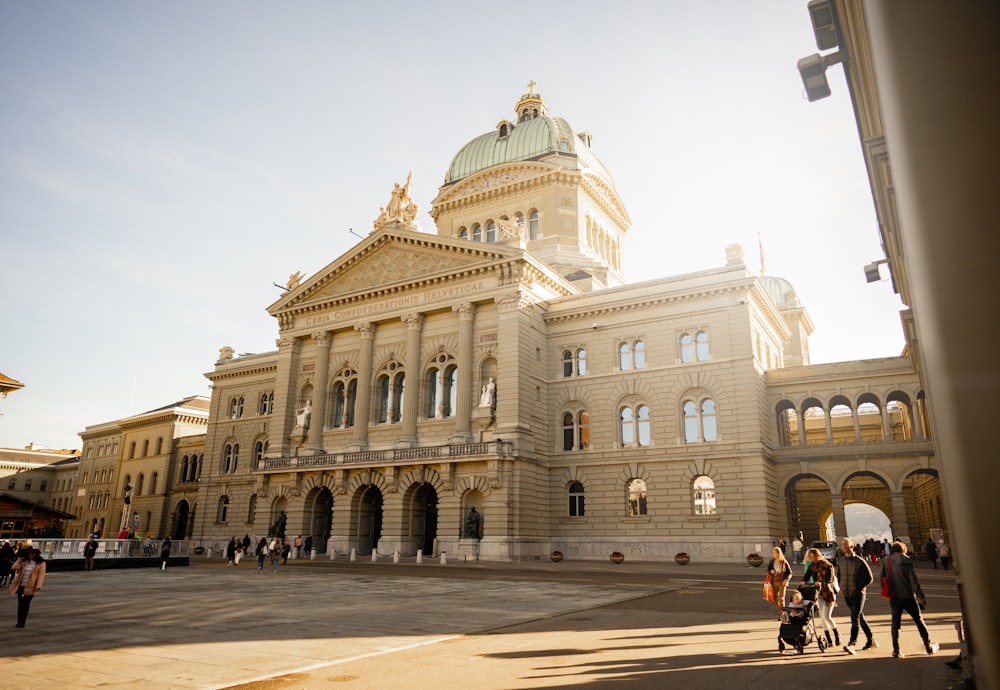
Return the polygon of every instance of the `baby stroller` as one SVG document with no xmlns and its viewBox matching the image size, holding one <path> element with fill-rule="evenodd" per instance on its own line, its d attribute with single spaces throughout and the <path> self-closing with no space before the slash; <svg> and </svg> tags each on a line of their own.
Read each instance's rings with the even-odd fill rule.
<svg viewBox="0 0 1000 690">
<path fill-rule="evenodd" d="M 790 603 L 782 608 L 783 612 L 778 641 L 779 652 L 784 652 L 786 645 L 794 648 L 798 654 L 804 654 L 804 648 L 815 639 L 820 652 L 824 652 L 828 645 L 824 638 L 816 634 L 814 618 L 818 613 L 818 607 L 816 603 L 816 587 L 802 585 L 798 590 L 804 600 L 799 604 Z"/>
</svg>

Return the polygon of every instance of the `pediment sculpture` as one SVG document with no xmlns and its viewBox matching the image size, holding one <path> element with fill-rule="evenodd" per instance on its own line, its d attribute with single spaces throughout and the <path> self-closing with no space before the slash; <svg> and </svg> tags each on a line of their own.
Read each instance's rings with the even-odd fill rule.
<svg viewBox="0 0 1000 690">
<path fill-rule="evenodd" d="M 373 222 L 373 231 L 377 231 L 386 225 L 397 224 L 416 227 L 416 219 L 419 212 L 419 208 L 410 195 L 412 179 L 412 170 L 409 171 L 405 185 L 401 186 L 396 182 L 388 203 L 385 207 L 380 207 L 378 216 Z"/>
</svg>

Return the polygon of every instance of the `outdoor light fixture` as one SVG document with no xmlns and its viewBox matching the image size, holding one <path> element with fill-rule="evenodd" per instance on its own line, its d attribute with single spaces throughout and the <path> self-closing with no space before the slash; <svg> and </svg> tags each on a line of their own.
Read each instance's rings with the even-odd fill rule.
<svg viewBox="0 0 1000 690">
<path fill-rule="evenodd" d="M 807 5 L 818 49 L 822 51 L 836 48 L 839 44 L 836 29 L 833 9 L 831 0 L 810 0 Z"/>
<path fill-rule="evenodd" d="M 831 92 L 825 72 L 828 67 L 842 62 L 847 58 L 843 49 L 827 55 L 813 54 L 799 60 L 797 64 L 805 89 L 808 101 L 812 102 L 830 96 Z M 831 0 L 810 0 L 807 6 L 809 11 L 818 50 L 829 50 L 839 46 L 834 9 Z"/>
<path fill-rule="evenodd" d="M 889 259 L 882 259 L 870 263 L 864 266 L 864 271 L 867 283 L 879 282 L 882 279 L 880 271 L 880 265 L 889 263 Z"/>
</svg>

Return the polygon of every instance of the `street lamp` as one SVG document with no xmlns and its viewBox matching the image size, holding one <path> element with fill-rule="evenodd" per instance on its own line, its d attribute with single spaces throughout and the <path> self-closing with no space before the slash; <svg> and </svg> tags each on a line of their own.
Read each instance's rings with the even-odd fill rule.
<svg viewBox="0 0 1000 690">
<path fill-rule="evenodd" d="M 126 530 L 129 518 L 129 507 L 131 503 L 132 493 L 134 486 L 130 483 L 126 483 L 123 492 L 124 505 L 122 513 L 122 519 L 119 532 Z"/>
</svg>

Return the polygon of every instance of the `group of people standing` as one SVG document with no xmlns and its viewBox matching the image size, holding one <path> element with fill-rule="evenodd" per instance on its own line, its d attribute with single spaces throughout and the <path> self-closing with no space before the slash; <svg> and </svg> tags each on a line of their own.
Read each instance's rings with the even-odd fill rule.
<svg viewBox="0 0 1000 690">
<path fill-rule="evenodd" d="M 294 547 L 296 558 L 301 558 L 305 554 L 311 553 L 313 540 L 311 534 L 305 538 L 299 535 L 290 543 L 288 538 L 275 536 L 256 538 L 252 539 L 248 533 L 241 539 L 234 535 L 227 545 L 225 552 L 229 566 L 238 566 L 244 556 L 256 556 L 258 561 L 258 572 L 263 570 L 264 561 L 270 557 L 275 572 L 279 561 L 285 565 Z"/>
<path fill-rule="evenodd" d="M 814 587 L 819 617 L 828 646 L 841 645 L 841 636 L 832 615 L 839 596 L 847 606 L 851 617 L 850 635 L 842 650 L 851 655 L 856 654 L 859 631 L 865 634 L 865 642 L 861 650 L 868 650 L 879 646 L 864 613 L 868 586 L 875 580 L 867 559 L 856 553 L 854 541 L 846 537 L 841 540 L 839 556 L 834 564 L 825 558 L 817 548 L 810 548 L 805 553 L 800 587 Z M 898 541 L 891 544 L 889 557 L 882 559 L 880 578 L 887 578 L 890 584 L 891 636 L 893 648 L 892 656 L 898 658 L 904 656 L 899 647 L 899 634 L 903 612 L 907 613 L 914 621 L 928 654 L 937 653 L 939 645 L 931 641 L 926 625 L 920 613 L 926 601 L 904 543 Z M 774 602 L 780 616 L 785 605 L 786 590 L 793 577 L 793 572 L 782 547 L 774 546 L 768 568 Z"/>
<path fill-rule="evenodd" d="M 933 538 L 929 538 L 925 547 L 925 552 L 927 559 L 933 564 L 934 570 L 938 567 L 937 563 L 939 558 L 943 568 L 946 570 L 950 569 L 951 556 L 949 548 L 945 542 L 941 540 L 940 544 L 935 544 Z"/>
</svg>

